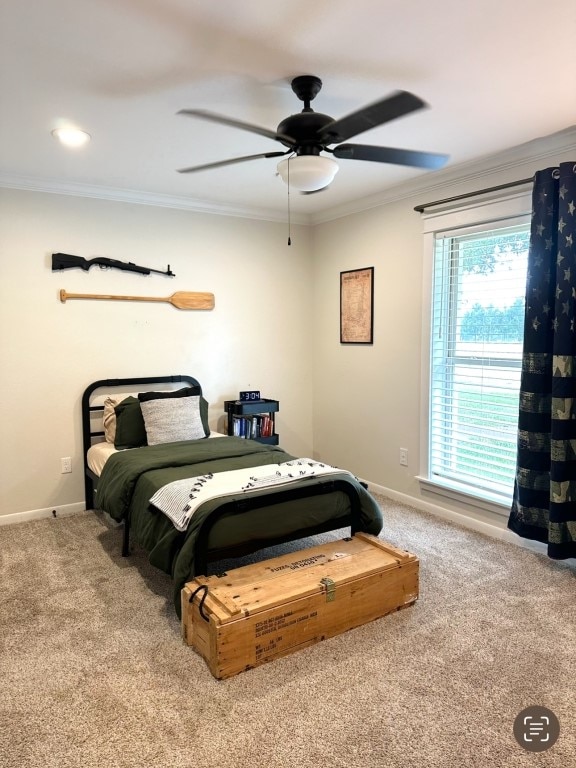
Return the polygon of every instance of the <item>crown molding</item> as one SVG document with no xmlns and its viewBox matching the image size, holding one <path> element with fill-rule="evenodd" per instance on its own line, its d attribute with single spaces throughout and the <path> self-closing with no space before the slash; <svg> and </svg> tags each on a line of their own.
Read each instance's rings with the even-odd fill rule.
<svg viewBox="0 0 576 768">
<path fill-rule="evenodd" d="M 59 181 L 55 179 L 40 178 L 0 173 L 0 187 L 80 197 L 86 197 L 112 201 L 184 210 L 200 213 L 285 223 L 287 218 L 284 213 L 267 209 L 246 207 L 224 204 L 191 198 L 174 196 L 120 188 L 111 188 L 95 185 Z M 310 223 L 309 215 L 292 214 L 292 224 L 305 225 Z"/>
<path fill-rule="evenodd" d="M 467 163 L 462 163 L 401 184 L 374 195 L 358 199 L 337 207 L 311 215 L 309 223 L 313 225 L 324 223 L 412 197 L 416 195 L 426 198 L 444 194 L 443 190 L 450 185 L 466 185 L 496 174 L 514 171 L 523 164 L 541 162 L 553 157 L 557 161 L 558 156 L 566 152 L 576 152 L 576 126 L 572 126 L 557 133 L 525 143 L 496 154 L 487 156 Z M 466 188 L 454 193 L 473 191 L 473 189 Z"/>
<path fill-rule="evenodd" d="M 389 188 L 377 194 L 360 198 L 315 214 L 291 214 L 292 223 L 298 225 L 315 225 L 331 221 L 415 196 L 425 198 L 444 194 L 447 186 L 455 185 L 464 187 L 453 194 L 470 191 L 471 184 L 490 176 L 515 170 L 522 165 L 557 157 L 564 152 L 576 151 L 576 126 L 572 126 L 560 132 L 522 144 L 497 154 L 446 168 Z M 167 195 L 120 188 L 115 188 L 0 173 L 0 187 L 66 195 L 184 210 L 200 213 L 267 221 L 286 224 L 285 213 L 274 210 L 225 204 L 192 198 Z"/>
</svg>

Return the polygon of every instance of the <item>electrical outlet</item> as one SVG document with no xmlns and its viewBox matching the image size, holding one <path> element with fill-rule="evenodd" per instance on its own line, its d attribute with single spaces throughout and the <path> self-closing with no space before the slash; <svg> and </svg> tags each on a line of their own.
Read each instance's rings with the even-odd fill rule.
<svg viewBox="0 0 576 768">
<path fill-rule="evenodd" d="M 404 448 L 400 448 L 399 455 L 399 461 L 400 465 L 404 466 L 408 466 L 408 449 Z"/>
<path fill-rule="evenodd" d="M 70 457 L 64 457 L 66 458 L 61 458 L 61 473 L 71 473 L 72 471 L 72 458 Z"/>
</svg>

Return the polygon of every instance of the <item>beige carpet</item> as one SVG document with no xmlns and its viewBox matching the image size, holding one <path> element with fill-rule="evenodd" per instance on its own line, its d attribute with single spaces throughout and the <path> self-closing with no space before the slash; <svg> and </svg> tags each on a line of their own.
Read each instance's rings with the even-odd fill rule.
<svg viewBox="0 0 576 768">
<path fill-rule="evenodd" d="M 223 682 L 214 680 L 203 660 L 181 642 L 169 579 L 149 566 L 142 551 L 125 560 L 119 556 L 121 532 L 95 513 L 0 527 L 0 765 L 4 768 L 136 768 L 329 767 L 364 768 L 569 767 L 576 763 L 576 585 L 574 561 L 559 563 L 517 547 L 481 536 L 382 498 L 385 522 L 383 538 L 420 556 L 421 598 L 414 606 Z M 534 755 L 516 744 L 511 728 L 516 715 L 531 704 L 549 707 L 560 719 L 560 739 L 550 750 Z"/>
</svg>

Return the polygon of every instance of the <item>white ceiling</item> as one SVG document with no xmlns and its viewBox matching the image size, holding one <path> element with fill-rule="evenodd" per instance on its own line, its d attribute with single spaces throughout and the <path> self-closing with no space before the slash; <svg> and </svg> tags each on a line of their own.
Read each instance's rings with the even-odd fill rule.
<svg viewBox="0 0 576 768">
<path fill-rule="evenodd" d="M 240 130 L 175 115 L 182 108 L 203 108 L 275 130 L 279 121 L 303 108 L 289 86 L 293 76 L 315 74 L 325 83 L 312 106 L 316 110 L 339 118 L 398 89 L 414 92 L 431 107 L 367 132 L 354 141 L 450 154 L 449 169 L 573 126 L 576 122 L 576 3 L 572 0 L 435 0 L 203 0 L 3 0 L 0 11 L 0 183 L 18 185 L 19 181 L 71 189 L 105 188 L 217 207 L 285 215 L 288 189 L 276 174 L 277 159 L 263 159 L 190 175 L 177 174 L 176 168 L 285 148 L 272 140 Z M 431 172 L 361 161 L 339 160 L 340 170 L 329 190 L 313 196 L 290 195 L 294 214 L 319 214 L 368 196 L 373 197 Z M 69 122 L 89 132 L 93 139 L 85 150 L 67 151 L 52 138 L 51 129 Z"/>
</svg>

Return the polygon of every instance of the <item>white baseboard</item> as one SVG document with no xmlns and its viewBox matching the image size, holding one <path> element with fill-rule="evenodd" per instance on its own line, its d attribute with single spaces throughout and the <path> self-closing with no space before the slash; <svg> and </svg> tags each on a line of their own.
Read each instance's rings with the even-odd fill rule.
<svg viewBox="0 0 576 768">
<path fill-rule="evenodd" d="M 547 554 L 547 546 L 541 542 L 524 539 L 506 528 L 497 526 L 490 522 L 479 520 L 432 503 L 419 498 L 395 491 L 391 489 L 368 482 L 369 490 L 405 504 L 430 513 L 441 518 L 455 523 L 500 540 L 508 542 L 541 554 Z"/>
<path fill-rule="evenodd" d="M 547 554 L 546 545 L 540 542 L 524 539 L 506 528 L 497 526 L 489 522 L 480 520 L 409 495 L 366 481 L 369 485 L 369 490 L 405 504 L 430 513 L 447 520 L 487 535 L 542 554 Z M 69 516 L 85 510 L 85 502 L 76 503 L 27 511 L 0 516 L 0 525 L 20 523 L 38 519 Z"/>
<path fill-rule="evenodd" d="M 0 525 L 16 524 L 39 519 L 69 516 L 86 510 L 86 506 L 84 502 L 76 503 L 20 512 L 6 515 L 0 515 Z"/>
</svg>

